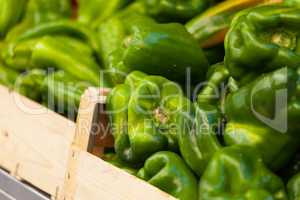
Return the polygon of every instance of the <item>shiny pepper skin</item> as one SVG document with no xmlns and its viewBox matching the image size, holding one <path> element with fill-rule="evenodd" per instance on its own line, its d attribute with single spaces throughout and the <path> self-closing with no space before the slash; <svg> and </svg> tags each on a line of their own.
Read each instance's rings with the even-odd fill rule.
<svg viewBox="0 0 300 200">
<path fill-rule="evenodd" d="M 20 22 L 9 31 L 5 39 L 7 41 L 12 41 L 16 39 L 19 35 L 30 29 L 43 23 L 54 21 L 61 19 L 66 19 L 71 17 L 72 13 L 72 9 L 71 0 L 28 0 L 27 4 L 25 5 L 24 6 L 24 12 L 20 21 Z M 20 1 L 21 2 L 25 0 Z"/>
<path fill-rule="evenodd" d="M 288 200 L 283 183 L 279 177 L 278 177 L 265 167 L 263 161 L 255 150 L 246 146 L 233 146 L 231 147 L 226 147 L 215 154 L 209 163 L 200 181 L 199 190 L 199 199 L 204 200 L 210 200 L 214 199 L 223 200 Z"/>
<path fill-rule="evenodd" d="M 184 95 L 179 85 L 160 76 L 149 76 L 143 73 L 135 71 L 129 74 L 124 84 L 117 85 L 110 93 L 107 100 L 107 110 L 110 115 L 110 119 L 112 131 L 115 141 L 115 150 L 118 156 L 124 161 L 134 164 L 141 163 L 151 155 L 156 152 L 165 150 L 178 151 L 177 136 L 176 128 L 177 122 L 177 114 L 186 112 L 191 106 L 191 102 Z"/>
<path fill-rule="evenodd" d="M 198 200 L 198 185 L 197 180 L 195 176 L 192 172 L 186 165 L 184 161 L 176 153 L 164 151 L 156 153 L 147 159 L 143 168 L 138 172 L 137 176 L 142 179 L 159 188 L 177 198 L 180 200 Z"/>
<path fill-rule="evenodd" d="M 266 164 L 274 170 L 278 170 L 286 164 L 296 152 L 300 145 L 297 133 L 299 129 L 299 125 L 298 121 L 300 114 L 298 83 L 299 76 L 295 71 L 288 68 L 282 68 L 267 74 L 263 74 L 254 81 L 249 83 L 238 90 L 228 95 L 225 104 L 225 114 L 227 119 L 227 123 L 224 137 L 226 145 L 231 145 L 238 144 L 249 145 L 256 148 L 261 154 Z"/>
<path fill-rule="evenodd" d="M 27 0 L 0 0 L 0 38 L 1 38 L 6 35 L 6 34 L 9 30 L 12 27 L 20 21 L 24 12 L 27 2 Z"/>
<path fill-rule="evenodd" d="M 253 74 L 256 76 L 264 72 L 269 72 L 285 66 L 292 68 L 298 67 L 300 63 L 300 47 L 298 42 L 299 38 L 300 9 L 297 7 L 290 7 L 277 4 L 279 5 L 268 5 L 256 7 L 252 9 L 245 10 L 236 15 L 232 22 L 231 27 L 225 39 L 225 64 L 234 78 L 241 79 L 246 75 Z"/>
<path fill-rule="evenodd" d="M 247 145 L 257 150 L 262 156 L 265 163 L 275 171 L 285 166 L 300 146 L 299 138 L 297 134 L 299 127 L 298 120 L 300 116 L 299 95 L 297 88 L 298 82 L 297 83 L 298 76 L 296 72 L 290 69 L 284 68 L 265 74 L 253 81 L 226 96 L 224 103 L 225 113 L 220 115 L 217 108 L 203 102 L 211 102 L 202 97 L 209 88 L 201 92 L 202 100 L 198 100 L 198 105 L 195 105 L 194 110 L 185 115 L 178 115 L 178 122 L 181 128 L 178 132 L 178 141 L 181 154 L 187 163 L 195 173 L 201 176 L 213 154 L 226 146 L 241 145 Z M 225 117 L 227 121 L 224 132 L 220 134 L 214 130 L 220 124 L 217 122 Z M 287 101 L 287 105 L 282 105 L 275 101 L 278 91 L 287 91 L 281 97 Z M 280 121 L 266 120 L 276 116 Z M 288 118 L 283 118 L 285 110 Z M 277 99 L 281 103 L 283 99 Z M 272 148 L 268 148 L 271 144 Z M 283 128 L 288 127 L 288 129 Z"/>
<path fill-rule="evenodd" d="M 114 83 L 122 83 L 127 74 L 136 70 L 150 74 L 163 76 L 173 81 L 185 82 L 186 78 L 186 74 L 190 71 L 193 83 L 199 83 L 205 76 L 208 67 L 208 62 L 202 50 L 194 39 L 185 29 L 183 25 L 177 23 L 163 24 L 159 24 L 150 18 L 138 15 L 128 15 L 121 19 L 117 17 L 111 19 L 99 28 L 99 39 L 102 49 L 102 57 L 105 67 L 112 72 Z"/>
</svg>

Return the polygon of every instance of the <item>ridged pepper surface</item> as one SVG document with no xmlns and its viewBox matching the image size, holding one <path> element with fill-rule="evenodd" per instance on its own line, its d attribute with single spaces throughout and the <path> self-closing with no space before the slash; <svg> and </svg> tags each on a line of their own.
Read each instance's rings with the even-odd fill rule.
<svg viewBox="0 0 300 200">
<path fill-rule="evenodd" d="M 183 113 L 190 108 L 191 102 L 184 95 L 179 85 L 160 76 L 149 76 L 138 71 L 130 73 L 124 84 L 117 85 L 110 93 L 107 100 L 107 109 L 110 115 L 110 119 L 112 129 L 112 133 L 115 139 L 115 150 L 118 156 L 124 161 L 136 164 L 141 163 L 146 160 L 149 156 L 156 152 L 165 150 L 178 151 L 177 136 L 176 126 L 178 113 Z"/>
<path fill-rule="evenodd" d="M 210 200 L 214 199 L 223 200 L 288 200 L 284 185 L 280 178 L 274 174 L 264 165 L 263 161 L 260 157 L 258 152 L 247 146 L 233 146 L 231 147 L 226 147 L 215 154 L 209 163 L 207 168 L 201 178 L 199 188 L 199 199 L 204 200 Z"/>
<path fill-rule="evenodd" d="M 269 72 L 282 67 L 297 68 L 300 63 L 300 50 L 298 40 L 299 35 L 300 13 L 300 9 L 295 6 L 291 7 L 277 4 L 278 5 L 268 5 L 256 7 L 252 9 L 245 10 L 236 15 L 232 22 L 231 27 L 225 39 L 225 63 L 230 72 L 233 77 L 240 80 L 247 76 L 253 74 L 254 77 L 262 73 Z"/>
<path fill-rule="evenodd" d="M 189 69 L 191 73 L 193 82 L 201 81 L 205 76 L 208 66 L 208 62 L 202 50 L 194 39 L 185 29 L 183 25 L 175 23 L 167 24 L 159 24 L 147 17 L 138 15 L 128 15 L 120 19 L 119 17 L 111 19 L 100 27 L 99 34 L 100 41 L 102 48 L 102 57 L 105 67 L 112 72 L 115 83 L 122 83 L 126 75 L 132 71 L 138 70 L 150 74 L 163 76 L 173 81 L 184 82 L 186 79 L 186 73 Z"/>
</svg>

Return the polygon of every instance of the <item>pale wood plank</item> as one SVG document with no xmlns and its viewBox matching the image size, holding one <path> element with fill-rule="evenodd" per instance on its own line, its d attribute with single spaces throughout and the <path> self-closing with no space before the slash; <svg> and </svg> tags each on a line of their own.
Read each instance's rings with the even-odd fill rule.
<svg viewBox="0 0 300 200">
<path fill-rule="evenodd" d="M 75 131 L 75 124 L 61 116 L 24 97 L 14 92 L 10 92 L 7 88 L 0 86 L 0 144 L 1 148 L 0 155 L 0 166 L 9 171 L 15 176 L 25 180 L 54 197 L 63 184 L 68 162 L 68 156 Z"/>
<path fill-rule="evenodd" d="M 113 139 L 111 135 L 104 135 L 107 137 L 103 137 L 103 133 L 101 131 L 93 130 L 93 127 L 101 125 L 107 126 L 108 120 L 106 115 L 105 117 L 103 112 L 101 115 L 101 110 L 105 104 L 107 95 L 110 91 L 110 89 L 101 89 L 92 87 L 87 89 L 81 98 L 77 120 L 76 126 L 76 130 L 72 145 L 72 149 L 70 149 L 68 165 L 68 169 L 65 178 L 65 183 L 63 189 L 59 195 L 59 199 L 65 199 L 65 194 L 68 194 L 68 199 L 73 199 L 76 186 L 77 182 L 75 174 L 77 169 L 78 161 L 78 157 L 76 153 L 81 151 L 88 152 L 98 156 L 102 155 L 104 148 L 113 146 Z"/>
<path fill-rule="evenodd" d="M 82 152 L 78 152 L 78 164 L 77 169 L 75 175 L 76 182 L 76 186 L 74 194 L 74 200 L 84 200 L 82 199 L 97 200 L 101 199 L 110 200 L 174 200 L 176 199 L 158 189 L 143 181 L 127 173 L 120 169 L 115 167 L 96 157 L 86 152 L 80 151 Z"/>
</svg>

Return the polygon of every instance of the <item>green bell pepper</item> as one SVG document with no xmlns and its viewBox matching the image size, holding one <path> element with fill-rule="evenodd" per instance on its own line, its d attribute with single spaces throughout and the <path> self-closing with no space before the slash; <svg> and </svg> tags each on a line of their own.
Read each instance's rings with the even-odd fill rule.
<svg viewBox="0 0 300 200">
<path fill-rule="evenodd" d="M 91 84 L 79 80 L 75 78 L 63 71 L 56 71 L 56 72 L 49 74 L 45 79 L 43 83 L 43 101 L 46 106 L 51 109 L 58 113 L 65 114 L 70 119 L 74 119 L 78 111 L 79 106 L 81 98 L 81 96 L 84 92 Z"/>
<path fill-rule="evenodd" d="M 198 16 L 187 22 L 186 27 L 187 29 L 201 45 L 201 46 L 206 48 L 215 46 L 215 45 L 223 43 L 226 34 L 230 26 L 232 19 L 236 13 L 244 9 L 258 4 L 264 2 L 264 0 L 229 0 L 222 2 L 211 8 L 207 10 Z"/>
<path fill-rule="evenodd" d="M 289 198 L 289 200 L 299 200 L 300 198 L 300 173 L 299 173 L 296 175 L 288 182 L 287 187 Z"/>
<path fill-rule="evenodd" d="M 223 122 L 223 117 L 221 111 L 221 99 L 222 95 L 220 89 L 222 83 L 226 83 L 229 76 L 228 70 L 225 68 L 222 62 L 211 67 L 207 75 L 208 80 L 200 92 L 197 98 L 197 104 L 195 104 L 193 108 L 188 114 L 184 113 L 178 115 L 179 130 L 178 133 L 178 139 L 181 155 L 192 170 L 199 176 L 201 176 L 206 168 L 207 164 L 214 153 L 222 148 L 222 145 L 218 137 L 219 132 L 218 131 Z"/>
<path fill-rule="evenodd" d="M 118 18 L 112 19 L 100 28 L 100 41 L 102 48 L 103 55 L 102 57 L 105 64 L 106 68 L 113 72 L 114 76 L 114 82 L 119 83 L 123 81 L 126 74 L 136 70 L 155 75 L 161 75 L 171 80 L 182 82 L 186 79 L 186 72 L 189 67 L 191 73 L 193 82 L 201 81 L 205 75 L 208 68 L 208 62 L 204 55 L 202 50 L 197 44 L 190 34 L 185 30 L 184 26 L 175 23 L 169 24 L 159 24 L 147 17 L 136 15 L 130 15 L 122 19 Z"/>
<path fill-rule="evenodd" d="M 7 35 L 6 40 L 8 41 L 12 41 L 28 29 L 32 28 L 42 23 L 59 20 L 59 19 L 70 18 L 72 14 L 72 7 L 71 0 L 28 0 L 27 6 L 22 21 L 10 31 Z"/>
<path fill-rule="evenodd" d="M 177 113 L 182 113 L 190 108 L 191 102 L 185 98 L 180 86 L 160 76 L 148 76 L 141 72 L 132 72 L 127 78 L 124 84 L 117 85 L 110 93 L 107 100 L 107 109 L 110 116 L 110 120 L 112 128 L 112 133 L 115 139 L 115 150 L 119 158 L 129 163 L 141 163 L 151 155 L 156 152 L 164 150 L 168 150 L 177 151 L 178 149 L 176 128 L 173 127 L 176 125 L 176 117 Z"/>
<path fill-rule="evenodd" d="M 14 90 L 15 90 L 21 94 L 37 102 L 42 102 L 43 88 L 43 82 L 47 75 L 47 72 L 41 69 L 33 69 L 24 73 L 17 78 L 15 83 Z"/>
<path fill-rule="evenodd" d="M 53 68 L 63 70 L 77 79 L 83 81 L 89 82 L 95 86 L 110 87 L 109 79 L 107 82 L 106 78 L 100 79 L 100 68 L 96 61 L 95 57 L 93 56 L 93 52 L 90 47 L 81 42 L 77 41 L 73 39 L 66 39 L 65 37 L 45 36 L 40 38 L 30 40 L 26 40 L 23 42 L 18 42 L 16 45 L 12 44 L 11 46 L 3 56 L 5 61 L 9 66 L 18 68 L 19 69 L 27 69 L 32 67 L 39 68 Z"/>
<path fill-rule="evenodd" d="M 200 200 L 210 200 L 214 199 L 223 200 L 286 200 L 288 199 L 286 194 L 284 185 L 280 178 L 278 177 L 265 167 L 264 163 L 255 150 L 246 146 L 231 146 L 233 147 L 228 147 L 221 150 L 215 154 L 209 163 L 200 181 L 199 190 Z"/>
<path fill-rule="evenodd" d="M 183 158 L 189 167 L 190 167 L 200 178 L 206 168 L 209 161 L 215 152 L 219 151 L 223 147 L 218 138 L 214 128 L 213 128 L 220 118 L 219 112 L 216 110 L 211 110 L 215 107 L 209 109 L 209 111 L 201 109 L 198 105 L 195 105 L 193 110 L 188 113 L 177 114 L 177 121 L 179 125 L 177 136 L 181 154 Z"/>
<path fill-rule="evenodd" d="M 166 152 L 160 152 L 156 153 L 147 159 L 143 168 L 138 172 L 137 176 L 155 186 L 181 200 L 198 200 L 198 184 L 196 179 L 194 175 L 181 158 L 177 154 L 170 152 L 164 151 Z"/>
<path fill-rule="evenodd" d="M 103 21 L 115 14 L 121 9 L 128 4 L 131 0 L 83 0 L 79 0 L 78 5 L 79 3 L 78 17 L 78 21 L 85 24 L 91 24 L 92 22 L 92 26 L 97 26 L 97 24 L 99 24 Z"/>
<path fill-rule="evenodd" d="M 14 86 L 13 84 L 15 90 L 25 96 L 31 99 L 42 103 L 49 108 L 59 113 L 63 114 L 71 119 L 74 119 L 77 113 L 80 100 L 82 94 L 91 84 L 86 82 L 80 81 L 63 71 L 58 71 L 48 74 L 50 72 L 40 69 L 33 69 L 20 75 L 16 80 Z"/>
<path fill-rule="evenodd" d="M 10 88 L 13 88 L 15 82 L 18 76 L 18 73 L 15 71 L 1 64 L 0 67 L 0 84 L 1 84 Z"/>
<path fill-rule="evenodd" d="M 279 5 L 270 5 L 262 6 L 240 12 L 233 20 L 229 31 L 225 40 L 225 63 L 231 74 L 234 78 L 241 79 L 246 75 L 253 74 L 257 75 L 264 72 L 268 72 L 285 66 L 290 67 L 298 67 L 300 63 L 299 45 L 298 38 L 299 33 L 298 29 L 300 21 L 300 9 L 296 7 L 290 7 L 277 4 Z"/>
<path fill-rule="evenodd" d="M 116 50 L 123 42 L 124 38 L 126 38 L 127 33 L 125 28 L 123 24 L 119 18 L 111 18 L 111 19 L 101 24 L 101 25 L 98 30 L 98 36 L 101 49 L 101 59 L 103 63 L 103 64 L 107 69 L 113 68 L 110 70 L 114 71 L 113 63 L 111 63 L 110 56 L 110 54 Z M 121 83 L 124 81 L 124 77 L 120 77 L 121 75 L 117 76 L 116 74 L 111 76 L 113 77 L 115 83 Z M 119 77 L 122 80 L 118 80 Z"/>
<path fill-rule="evenodd" d="M 25 7 L 27 3 L 27 0 L 0 0 L 0 38 L 2 38 L 9 30 L 12 27 L 19 22 L 19 21 L 22 17 L 24 10 Z"/>
<path fill-rule="evenodd" d="M 63 70 L 73 76 L 80 80 L 89 82 L 96 86 L 100 86 L 100 68 L 96 62 L 93 57 L 84 57 L 87 55 L 82 54 L 82 51 L 74 49 L 73 46 L 65 44 L 58 40 L 54 37 L 50 37 L 46 36 L 41 39 L 36 43 L 32 52 L 32 62 L 37 66 L 44 68 L 51 67 Z M 107 83 L 102 83 L 101 86 L 105 87 Z"/>
<path fill-rule="evenodd" d="M 15 70 L 22 72 L 31 69 L 35 68 L 35 67 L 31 61 L 31 52 L 34 46 L 37 41 L 35 40 L 31 40 L 29 41 L 23 42 L 18 44 L 18 45 L 6 43 L 2 48 L 1 54 L 1 58 L 6 65 Z"/>
<path fill-rule="evenodd" d="M 263 75 L 254 81 L 246 85 L 235 92 L 228 95 L 226 99 L 225 108 L 225 113 L 228 121 L 224 136 L 226 145 L 242 144 L 254 147 L 261 153 L 266 164 L 274 170 L 280 169 L 283 165 L 287 163 L 296 152 L 300 145 L 300 139 L 297 135 L 299 128 L 298 120 L 300 116 L 299 95 L 297 88 L 299 75 L 294 71 L 287 68 L 282 68 L 268 74 Z"/>
<path fill-rule="evenodd" d="M 163 22 L 185 22 L 185 21 L 190 19 L 203 11 L 215 2 L 215 0 L 175 0 L 177 1 L 171 0 L 141 0 L 145 5 L 146 10 L 147 14 L 153 17 L 157 20 Z"/>
<path fill-rule="evenodd" d="M 89 28 L 89 27 L 74 21 L 62 19 L 41 24 L 32 28 L 28 29 L 21 34 L 18 35 L 14 40 L 10 41 L 15 43 L 24 41 L 37 38 L 44 36 L 51 35 L 56 36 L 58 35 L 63 36 L 67 36 L 81 41 L 91 46 L 96 53 L 99 54 L 100 48 L 99 42 L 97 36 L 92 29 Z"/>
</svg>

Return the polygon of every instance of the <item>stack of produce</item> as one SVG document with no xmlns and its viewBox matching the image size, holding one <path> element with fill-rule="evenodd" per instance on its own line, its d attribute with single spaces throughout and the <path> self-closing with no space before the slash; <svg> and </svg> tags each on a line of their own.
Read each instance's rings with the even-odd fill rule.
<svg viewBox="0 0 300 200">
<path fill-rule="evenodd" d="M 109 149 L 102 159 L 142 179 L 181 200 L 300 200 L 300 134 L 300 123 L 300 39 L 300 0 L 294 0 L 143 0 L 79 0 L 75 3 L 68 0 L 0 0 L 0 35 L 1 39 L 0 72 L 0 83 L 5 85 L 70 117 L 70 113 L 76 113 L 81 95 L 88 86 L 112 88 L 107 100 L 107 112 L 110 118 L 110 125 L 115 142 L 114 149 Z"/>
</svg>

